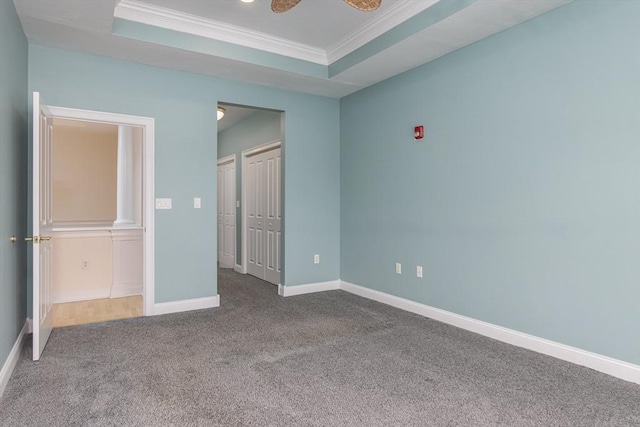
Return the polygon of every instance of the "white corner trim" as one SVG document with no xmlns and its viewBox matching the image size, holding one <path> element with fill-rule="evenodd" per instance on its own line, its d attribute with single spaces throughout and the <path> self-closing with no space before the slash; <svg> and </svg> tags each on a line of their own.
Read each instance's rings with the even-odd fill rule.
<svg viewBox="0 0 640 427">
<path fill-rule="evenodd" d="M 283 38 L 218 21 L 204 18 L 170 9 L 157 6 L 134 0 L 122 0 L 116 7 L 114 11 L 114 17 L 181 32 L 239 45 L 324 65 L 328 65 L 326 52 L 324 49 Z"/>
<path fill-rule="evenodd" d="M 111 287 L 107 287 L 105 288 L 101 288 L 90 290 L 67 292 L 53 292 L 53 300 L 54 304 L 99 299 L 105 299 L 110 297 L 111 291 Z"/>
<path fill-rule="evenodd" d="M 527 349 L 599 371 L 624 380 L 640 384 L 640 366 L 559 343 L 520 332 L 443 310 L 347 282 L 340 281 L 340 289 L 376 301 L 473 332 L 510 344 Z"/>
<path fill-rule="evenodd" d="M 235 271 L 241 274 L 245 274 L 243 270 L 243 269 L 242 265 L 238 264 L 235 264 L 234 268 L 234 272 Z"/>
<path fill-rule="evenodd" d="M 27 319 L 14 344 L 9 354 L 0 371 L 0 398 L 2 395 L 19 359 L 25 337 L 28 332 L 29 324 L 29 319 Z"/>
<path fill-rule="evenodd" d="M 383 12 L 376 15 L 376 17 L 361 27 L 356 29 L 348 34 L 336 43 L 328 47 L 326 55 L 328 64 L 331 64 L 366 44 L 381 35 L 440 1 L 440 0 L 398 0 Z"/>
<path fill-rule="evenodd" d="M 285 297 L 306 294 L 319 292 L 332 290 L 336 290 L 340 289 L 340 281 L 331 281 L 316 283 L 293 286 L 284 286 L 280 284 L 278 286 L 278 295 Z"/>
<path fill-rule="evenodd" d="M 153 127 L 155 122 L 154 118 L 147 117 L 97 111 L 93 110 L 84 110 L 66 107 L 48 106 L 52 116 L 55 118 L 72 119 L 88 121 L 104 122 L 105 123 L 127 125 L 134 125 L 148 127 Z"/>
<path fill-rule="evenodd" d="M 224 157 L 218 159 L 217 162 L 217 166 L 220 166 L 228 163 L 232 163 L 232 161 L 235 165 L 236 159 L 236 155 L 234 152 L 234 154 Z"/>
<path fill-rule="evenodd" d="M 282 144 L 281 140 L 275 140 L 241 151 L 241 155 L 243 158 L 252 156 L 268 151 L 272 150 L 276 148 L 281 148 Z"/>
<path fill-rule="evenodd" d="M 128 297 L 138 295 L 143 295 L 143 283 L 139 283 L 137 284 L 113 284 L 110 290 L 109 298 L 117 298 Z"/>
<path fill-rule="evenodd" d="M 185 300 L 162 303 L 156 303 L 154 307 L 153 315 L 158 315 L 204 309 L 212 308 L 220 306 L 220 295 L 214 295 L 216 296 Z"/>
</svg>

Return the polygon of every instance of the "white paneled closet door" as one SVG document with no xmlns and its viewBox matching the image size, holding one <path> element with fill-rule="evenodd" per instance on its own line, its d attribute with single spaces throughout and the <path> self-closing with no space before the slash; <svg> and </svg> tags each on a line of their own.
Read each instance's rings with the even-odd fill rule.
<svg viewBox="0 0 640 427">
<path fill-rule="evenodd" d="M 266 166 L 265 192 L 266 206 L 265 230 L 266 236 L 266 247 L 265 280 L 275 284 L 280 284 L 281 263 L 280 258 L 281 222 L 281 184 L 280 180 L 281 174 L 281 149 L 279 148 L 264 153 Z"/>
<path fill-rule="evenodd" d="M 236 219 L 235 186 L 235 161 L 231 161 L 218 164 L 217 171 L 217 218 L 218 240 L 218 260 L 221 268 L 233 268 L 235 264 Z"/>
<path fill-rule="evenodd" d="M 275 284 L 280 284 L 281 268 L 280 252 L 282 235 L 281 225 L 281 148 L 276 148 L 247 158 L 246 184 L 247 210 L 247 273 Z"/>
<path fill-rule="evenodd" d="M 264 279 L 264 199 L 264 156 L 261 154 L 247 158 L 248 165 L 246 178 L 247 200 L 247 272 L 254 276 Z"/>
<path fill-rule="evenodd" d="M 218 254 L 217 256 L 219 264 L 222 259 L 223 250 L 224 230 L 223 224 L 224 216 L 223 214 L 224 210 L 224 206 L 223 202 L 224 198 L 224 172 L 222 166 L 218 164 L 217 169 L 217 248 Z"/>
</svg>

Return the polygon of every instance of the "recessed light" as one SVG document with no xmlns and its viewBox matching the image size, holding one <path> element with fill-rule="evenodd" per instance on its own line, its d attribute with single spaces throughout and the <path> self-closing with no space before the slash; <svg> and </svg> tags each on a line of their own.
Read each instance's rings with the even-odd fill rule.
<svg viewBox="0 0 640 427">
<path fill-rule="evenodd" d="M 241 0 L 242 2 L 247 3 L 251 3 L 255 0 Z"/>
</svg>

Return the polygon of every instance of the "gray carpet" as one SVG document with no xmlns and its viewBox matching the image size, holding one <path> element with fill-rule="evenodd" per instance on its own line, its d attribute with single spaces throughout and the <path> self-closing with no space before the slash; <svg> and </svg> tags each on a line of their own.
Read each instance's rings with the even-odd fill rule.
<svg viewBox="0 0 640 427">
<path fill-rule="evenodd" d="M 274 286 L 224 269 L 218 276 L 222 306 L 216 309 L 55 329 L 39 363 L 30 362 L 31 345 L 26 345 L 0 404 L 0 424 L 4 426 L 161 426 L 165 425 L 344 426 L 380 426 L 384 425 L 433 426 L 471 425 L 544 426 L 640 425 L 640 387 L 594 371 L 502 343 L 340 291 L 284 298 L 278 297 Z"/>
</svg>

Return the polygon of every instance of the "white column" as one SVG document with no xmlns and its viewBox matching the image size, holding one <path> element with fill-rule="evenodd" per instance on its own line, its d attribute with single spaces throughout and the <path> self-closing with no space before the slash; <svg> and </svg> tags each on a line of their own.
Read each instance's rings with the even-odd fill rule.
<svg viewBox="0 0 640 427">
<path fill-rule="evenodd" d="M 126 126 L 118 126 L 118 133 L 117 170 L 117 216 L 114 222 L 114 227 L 131 226 L 135 225 L 134 215 L 133 190 L 133 181 L 134 177 L 133 164 L 133 128 Z"/>
</svg>

